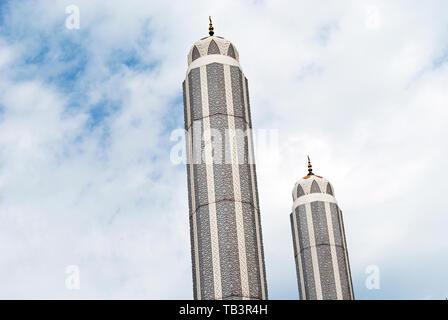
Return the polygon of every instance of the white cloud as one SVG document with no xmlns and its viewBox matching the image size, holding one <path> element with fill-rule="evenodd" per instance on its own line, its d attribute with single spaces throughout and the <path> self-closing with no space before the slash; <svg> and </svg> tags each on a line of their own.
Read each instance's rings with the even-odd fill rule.
<svg viewBox="0 0 448 320">
<path fill-rule="evenodd" d="M 216 33 L 230 39 L 240 51 L 240 60 L 249 81 L 254 129 L 279 129 L 281 159 L 277 162 L 263 161 L 263 149 L 256 157 L 270 298 L 297 298 L 297 292 L 289 222 L 292 186 L 306 171 L 305 155 L 310 154 L 316 172 L 332 180 L 344 217 L 357 298 L 442 298 L 447 294 L 444 274 L 448 260 L 442 257 L 448 246 L 445 235 L 446 211 L 442 201 L 445 183 L 447 82 L 448 68 L 443 61 L 447 48 L 444 13 L 448 4 L 441 2 L 371 1 L 367 4 L 351 1 L 337 3 L 269 1 L 248 3 L 233 1 L 162 2 L 80 1 L 73 3 L 44 1 L 12 3 L 4 24 L 16 37 L 3 33 L 0 39 L 0 249 L 4 263 L 0 268 L 1 298 L 188 298 L 192 296 L 185 168 L 169 163 L 170 130 L 183 125 L 183 108 L 178 102 L 189 46 L 208 31 L 207 15 L 213 15 Z M 379 293 L 364 289 L 365 267 L 376 263 L 384 275 Z M 78 264 L 81 272 L 81 291 L 65 289 L 65 267 Z M 65 5 L 79 5 L 81 17 L 81 30 L 65 29 Z M 110 103 L 110 114 L 90 129 L 92 107 L 102 103 Z M 145 65 L 140 69 L 122 63 L 129 57 Z M 75 81 L 58 76 L 80 68 Z"/>
</svg>

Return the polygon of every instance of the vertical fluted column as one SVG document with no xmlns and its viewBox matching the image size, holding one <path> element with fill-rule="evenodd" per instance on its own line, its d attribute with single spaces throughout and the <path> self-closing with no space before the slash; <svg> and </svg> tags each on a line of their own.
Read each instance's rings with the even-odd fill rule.
<svg viewBox="0 0 448 320">
<path fill-rule="evenodd" d="M 267 299 L 267 294 L 260 219 L 253 148 L 247 81 L 237 60 L 232 57 L 215 54 L 202 57 L 195 57 L 187 72 L 187 76 L 183 84 L 188 162 L 187 167 L 194 293 L 195 299 Z M 200 53 L 196 46 L 192 51 L 193 56 Z M 209 47 L 216 46 L 213 50 L 218 50 L 216 43 L 208 43 Z"/>
</svg>

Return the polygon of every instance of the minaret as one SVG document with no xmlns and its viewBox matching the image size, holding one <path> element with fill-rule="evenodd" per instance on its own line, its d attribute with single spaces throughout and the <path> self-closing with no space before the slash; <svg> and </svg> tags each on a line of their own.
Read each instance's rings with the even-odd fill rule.
<svg viewBox="0 0 448 320">
<path fill-rule="evenodd" d="M 345 235 L 341 211 L 334 196 L 333 186 L 324 178 L 313 173 L 309 157 L 308 158 L 308 174 L 296 183 L 293 190 L 293 202 L 292 212 L 290 216 L 299 291 L 302 300 L 354 299 Z"/>
<path fill-rule="evenodd" d="M 254 161 L 251 118 L 249 104 L 248 83 L 240 65 L 238 52 L 231 42 L 215 35 L 212 23 L 210 18 L 209 36 L 201 39 L 193 45 L 188 55 L 188 67 L 183 85 L 187 154 L 187 168 L 189 199 L 190 225 L 194 299 L 267 299 L 266 281 L 256 174 Z"/>
</svg>

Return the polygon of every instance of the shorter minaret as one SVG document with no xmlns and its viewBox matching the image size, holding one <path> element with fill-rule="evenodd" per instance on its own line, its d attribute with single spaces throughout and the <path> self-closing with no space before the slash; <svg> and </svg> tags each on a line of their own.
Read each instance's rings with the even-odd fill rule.
<svg viewBox="0 0 448 320">
<path fill-rule="evenodd" d="M 299 291 L 302 300 L 321 300 L 342 299 L 349 300 L 354 298 L 346 241 L 341 211 L 334 196 L 333 186 L 324 178 L 313 173 L 309 157 L 308 158 L 308 174 L 296 183 L 293 190 L 293 205 L 290 217 L 291 223 Z"/>
</svg>

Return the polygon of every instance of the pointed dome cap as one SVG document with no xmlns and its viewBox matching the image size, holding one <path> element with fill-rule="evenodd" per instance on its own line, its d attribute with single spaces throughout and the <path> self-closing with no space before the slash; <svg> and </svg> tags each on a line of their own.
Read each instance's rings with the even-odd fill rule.
<svg viewBox="0 0 448 320">
<path fill-rule="evenodd" d="M 214 35 L 214 30 L 210 17 L 209 36 L 205 37 L 194 43 L 188 55 L 188 66 L 195 60 L 201 57 L 214 54 L 218 54 L 228 56 L 233 58 L 239 61 L 239 56 L 238 52 L 235 47 L 230 41 L 225 39 L 222 37 Z"/>
<path fill-rule="evenodd" d="M 312 172 L 312 168 L 311 163 L 308 156 L 308 174 L 295 183 L 292 193 L 293 199 L 294 201 L 302 196 L 314 193 L 323 193 L 328 194 L 334 196 L 334 190 L 332 184 L 326 179 L 321 176 L 316 175 Z"/>
</svg>

